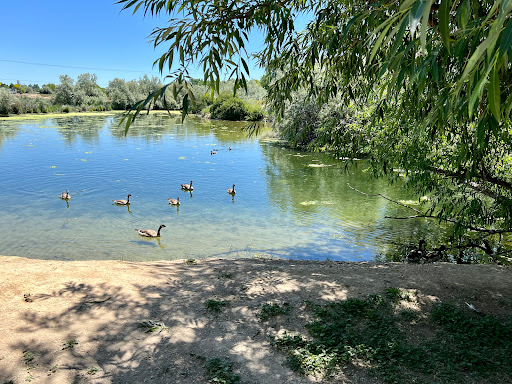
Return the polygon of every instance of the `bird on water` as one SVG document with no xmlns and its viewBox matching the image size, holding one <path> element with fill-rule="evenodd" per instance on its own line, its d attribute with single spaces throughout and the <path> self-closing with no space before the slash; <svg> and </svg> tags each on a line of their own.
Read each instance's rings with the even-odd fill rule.
<svg viewBox="0 0 512 384">
<path fill-rule="evenodd" d="M 160 232 L 162 228 L 167 227 L 163 224 L 161 224 L 157 231 L 156 231 L 149 229 L 135 229 L 135 231 L 137 231 L 139 235 L 146 237 L 160 237 Z"/>
</svg>

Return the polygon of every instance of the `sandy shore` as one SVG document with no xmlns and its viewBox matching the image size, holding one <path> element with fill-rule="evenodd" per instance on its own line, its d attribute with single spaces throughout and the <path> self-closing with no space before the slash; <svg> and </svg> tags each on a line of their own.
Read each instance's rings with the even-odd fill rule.
<svg viewBox="0 0 512 384">
<path fill-rule="evenodd" d="M 183 261 L 142 263 L 115 261 L 83 261 L 71 262 L 35 260 L 17 257 L 0 256 L 0 382 L 71 383 L 206 383 L 204 367 L 206 361 L 214 357 L 228 358 L 235 363 L 237 372 L 244 383 L 308 383 L 322 380 L 298 375 L 286 367 L 284 357 L 270 345 L 269 335 L 289 331 L 305 332 L 304 325 L 311 315 L 305 309 L 305 301 L 320 303 L 377 293 L 388 287 L 417 290 L 419 311 L 439 300 L 450 301 L 463 307 L 467 301 L 484 313 L 502 314 L 512 309 L 512 269 L 498 266 L 438 264 L 421 265 L 270 260 L 261 259 L 216 260 L 201 260 L 188 264 Z M 263 322 L 258 318 L 263 303 L 286 303 L 292 308 L 290 315 L 282 316 Z M 364 374 L 347 371 L 337 377 L 336 382 L 359 383 L 376 382 Z M 205 305 L 206 300 L 230 301 L 219 315 L 208 312 Z M 143 326 L 150 321 L 161 325 L 157 331 L 148 334 Z"/>
</svg>

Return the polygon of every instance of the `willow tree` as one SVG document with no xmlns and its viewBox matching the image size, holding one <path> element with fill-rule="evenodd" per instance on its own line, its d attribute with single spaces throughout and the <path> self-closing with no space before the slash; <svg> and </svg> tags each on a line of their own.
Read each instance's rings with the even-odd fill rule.
<svg viewBox="0 0 512 384">
<path fill-rule="evenodd" d="M 188 87 L 187 71 L 190 66 L 201 66 L 213 93 L 219 90 L 219 78 L 226 73 L 235 79 L 234 91 L 246 88 L 249 72 L 247 47 L 250 31 L 259 30 L 265 38 L 262 50 L 256 54 L 260 65 L 273 75 L 268 88 L 268 100 L 278 115 L 282 115 L 295 91 L 307 91 L 308 97 L 322 104 L 338 96 L 347 102 L 365 103 L 370 96 L 376 104 L 373 128 L 375 132 L 371 157 L 375 172 L 396 175 L 397 168 L 416 191 L 430 196 L 429 208 L 412 215 L 436 218 L 453 223 L 456 230 L 477 231 L 487 234 L 510 232 L 512 227 L 511 127 L 512 93 L 511 59 L 512 55 L 512 1 L 460 0 L 394 0 L 370 2 L 359 0 L 281 0 L 277 1 L 229 0 L 120 0 L 124 7 L 153 15 L 165 13 L 170 17 L 167 25 L 154 30 L 151 36 L 155 45 L 165 45 L 168 49 L 155 63 L 162 73 L 169 71 L 175 93 Z M 302 13 L 310 20 L 304 31 L 295 30 L 295 19 Z M 194 95 L 187 91 L 182 101 L 185 115 Z M 147 100 L 163 95 L 164 89 L 149 96 Z"/>
</svg>

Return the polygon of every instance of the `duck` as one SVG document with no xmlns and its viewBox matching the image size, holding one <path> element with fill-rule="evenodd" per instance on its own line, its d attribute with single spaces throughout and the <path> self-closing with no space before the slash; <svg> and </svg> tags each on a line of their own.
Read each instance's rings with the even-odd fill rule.
<svg viewBox="0 0 512 384">
<path fill-rule="evenodd" d="M 149 229 L 135 229 L 135 231 L 137 231 L 139 235 L 146 237 L 160 237 L 160 232 L 162 228 L 167 227 L 163 224 L 161 224 L 158 229 L 158 231 L 156 231 Z"/>
<path fill-rule="evenodd" d="M 431 263 L 436 262 L 442 259 L 444 255 L 443 252 L 447 250 L 447 248 L 445 245 L 441 245 L 440 247 L 433 250 L 427 253 L 425 257 L 425 263 Z"/>
<path fill-rule="evenodd" d="M 217 151 L 211 151 L 211 155 L 213 155 L 217 154 Z"/>
<path fill-rule="evenodd" d="M 180 205 L 179 197 L 176 198 L 178 199 L 174 199 L 168 198 L 168 200 L 170 205 Z"/>
<path fill-rule="evenodd" d="M 229 151 L 233 150 L 231 149 L 233 148 L 229 147 Z"/>
<path fill-rule="evenodd" d="M 67 189 L 66 191 L 61 193 L 61 199 L 67 200 L 71 199 L 71 196 L 69 194 Z"/>
<path fill-rule="evenodd" d="M 227 191 L 227 193 L 232 195 L 236 194 L 235 188 L 235 184 L 234 183 L 232 188 L 228 188 Z"/>
<path fill-rule="evenodd" d="M 414 263 L 418 263 L 425 255 L 425 249 L 426 241 L 422 239 L 419 241 L 419 245 L 417 249 L 415 249 L 411 250 L 407 256 L 408 261 Z"/>
<path fill-rule="evenodd" d="M 129 201 L 130 196 L 133 196 L 130 194 L 127 195 L 127 200 L 122 199 L 120 200 L 111 200 L 117 205 L 129 205 L 130 203 L 130 199 Z"/>
<path fill-rule="evenodd" d="M 181 189 L 188 191 L 193 191 L 194 189 L 192 185 L 193 181 L 191 180 L 190 184 L 181 184 Z"/>
</svg>

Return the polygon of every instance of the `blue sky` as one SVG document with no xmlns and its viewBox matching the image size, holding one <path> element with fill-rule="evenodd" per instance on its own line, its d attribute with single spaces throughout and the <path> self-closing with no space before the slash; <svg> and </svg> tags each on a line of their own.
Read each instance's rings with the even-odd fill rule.
<svg viewBox="0 0 512 384">
<path fill-rule="evenodd" d="M 82 2 L 74 0 L 54 0 L 50 1 L 32 0 L 3 1 L 0 7 L 2 16 L 0 24 L 0 34 L 2 41 L 0 52 L 0 82 L 9 84 L 18 81 L 23 84 L 31 84 L 59 83 L 59 75 L 67 74 L 76 80 L 78 74 L 91 73 L 97 74 L 99 86 L 106 87 L 109 81 L 116 77 L 128 80 L 137 79 L 145 74 L 159 77 L 158 69 L 152 67 L 153 62 L 166 50 L 162 47 L 155 50 L 147 38 L 155 26 L 164 26 L 167 18 L 156 19 L 149 16 L 145 18 L 140 11 L 135 14 L 130 10 L 121 12 L 121 6 L 112 0 L 90 0 Z M 252 51 L 261 49 L 262 38 L 257 34 L 253 34 L 250 41 Z M 263 73 L 261 69 L 254 66 L 251 72 L 251 78 L 260 78 Z M 192 71 L 190 75 L 200 78 L 203 74 L 199 71 Z"/>
</svg>

